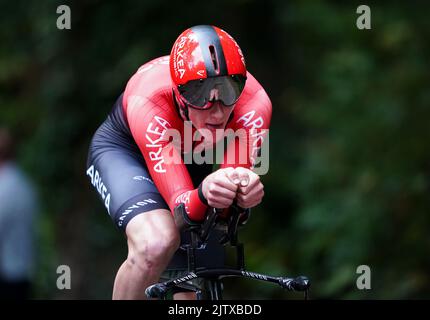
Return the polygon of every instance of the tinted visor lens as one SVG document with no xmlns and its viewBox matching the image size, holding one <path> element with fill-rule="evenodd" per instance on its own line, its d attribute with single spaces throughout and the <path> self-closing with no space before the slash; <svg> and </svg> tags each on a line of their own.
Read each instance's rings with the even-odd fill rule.
<svg viewBox="0 0 430 320">
<path fill-rule="evenodd" d="M 246 77 L 239 75 L 232 75 L 230 76 L 213 77 L 204 79 L 190 81 L 183 85 L 178 86 L 179 93 L 192 107 L 204 109 L 208 104 L 208 102 L 221 101 L 224 105 L 229 106 L 237 102 L 244 88 L 246 80 Z"/>
</svg>

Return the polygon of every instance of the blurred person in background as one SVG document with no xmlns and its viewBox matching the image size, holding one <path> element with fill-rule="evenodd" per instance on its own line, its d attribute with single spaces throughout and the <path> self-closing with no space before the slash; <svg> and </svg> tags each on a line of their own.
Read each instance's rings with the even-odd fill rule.
<svg viewBox="0 0 430 320">
<path fill-rule="evenodd" d="M 31 285 L 31 273 L 33 265 L 33 247 L 34 243 L 33 234 L 33 224 L 35 216 L 37 212 L 37 203 L 35 193 L 33 187 L 26 176 L 15 162 L 14 153 L 15 146 L 10 133 L 7 129 L 0 127 L 0 299 L 27 299 L 30 297 Z"/>
</svg>

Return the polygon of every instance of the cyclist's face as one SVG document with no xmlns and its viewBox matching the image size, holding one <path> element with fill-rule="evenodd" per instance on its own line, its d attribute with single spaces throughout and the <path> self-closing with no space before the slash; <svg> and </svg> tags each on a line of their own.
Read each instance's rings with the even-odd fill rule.
<svg viewBox="0 0 430 320">
<path fill-rule="evenodd" d="M 224 106 L 221 102 L 217 101 L 212 103 L 212 105 L 209 109 L 203 110 L 188 108 L 189 118 L 192 122 L 195 128 L 201 132 L 204 137 L 208 134 L 207 129 L 211 132 L 212 136 L 212 141 L 216 141 L 216 136 L 215 134 L 217 129 L 225 129 L 228 120 L 235 106 Z M 218 135 L 218 138 L 221 138 L 221 135 Z M 205 128 L 206 130 L 200 130 Z"/>
</svg>

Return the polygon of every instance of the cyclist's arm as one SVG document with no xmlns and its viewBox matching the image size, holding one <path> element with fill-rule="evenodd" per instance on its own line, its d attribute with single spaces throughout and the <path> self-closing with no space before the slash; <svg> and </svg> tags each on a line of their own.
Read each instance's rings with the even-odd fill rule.
<svg viewBox="0 0 430 320">
<path fill-rule="evenodd" d="M 234 167 L 232 168 L 243 167 L 252 170 L 256 161 L 256 157 L 263 143 L 268 143 L 267 139 L 269 130 L 272 112 L 272 103 L 263 88 L 255 81 L 253 86 L 256 90 L 256 94 L 248 94 L 236 107 L 234 116 L 228 127 L 238 134 L 238 138 L 228 144 L 226 150 L 221 168 Z M 228 216 L 230 211 L 226 210 L 222 216 Z M 260 161 L 268 161 L 268 159 L 261 158 Z"/>
<path fill-rule="evenodd" d="M 253 95 L 248 97 L 237 106 L 234 116 L 228 127 L 232 129 L 237 135 L 237 139 L 230 141 L 228 146 L 224 155 L 224 161 L 220 168 L 233 167 L 241 167 L 253 169 L 258 153 L 268 136 L 272 112 L 272 105 L 270 100 L 263 88 L 261 88 Z"/>
<path fill-rule="evenodd" d="M 130 128 L 133 136 L 143 155 L 151 176 L 157 188 L 169 206 L 172 212 L 178 204 L 183 203 L 190 218 L 197 221 L 203 219 L 207 208 L 206 204 L 200 199 L 198 189 L 195 189 L 187 169 L 183 162 L 179 151 L 163 137 L 163 132 L 167 129 L 176 127 L 180 129 L 180 122 L 163 110 L 167 105 L 156 105 L 152 102 L 146 99 L 146 101 L 136 104 L 132 107 L 127 107 L 127 115 Z M 167 104 L 167 101 L 158 101 L 159 104 Z"/>
</svg>

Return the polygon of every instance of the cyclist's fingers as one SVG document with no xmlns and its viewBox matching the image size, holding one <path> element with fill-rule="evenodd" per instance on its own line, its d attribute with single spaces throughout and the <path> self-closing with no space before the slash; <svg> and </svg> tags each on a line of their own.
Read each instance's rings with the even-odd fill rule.
<svg viewBox="0 0 430 320">
<path fill-rule="evenodd" d="M 247 172 L 240 172 L 239 175 L 240 185 L 241 187 L 245 187 L 249 185 L 250 179 L 250 178 Z"/>
<path fill-rule="evenodd" d="M 251 181 L 248 185 L 244 186 L 240 186 L 238 189 L 238 193 L 246 195 L 253 191 L 253 190 L 258 189 L 259 185 L 261 184 L 259 180 L 253 180 L 255 181 Z"/>
<path fill-rule="evenodd" d="M 232 191 L 226 188 L 224 188 L 220 187 L 210 192 L 215 196 L 230 199 L 234 199 L 236 196 L 236 192 L 234 191 Z"/>
<path fill-rule="evenodd" d="M 250 173 L 252 173 L 252 171 L 246 168 L 241 167 L 237 167 L 236 169 L 235 167 L 235 171 L 238 175 L 239 180 L 238 185 L 242 186 L 243 187 L 248 185 L 250 180 Z"/>
<path fill-rule="evenodd" d="M 207 198 L 208 202 L 209 200 L 213 202 L 231 202 L 235 199 L 236 195 L 236 191 L 232 191 L 227 188 L 222 187 L 216 184 L 214 184 L 209 187 L 209 191 L 207 194 Z"/>
<path fill-rule="evenodd" d="M 229 178 L 225 177 L 223 178 L 221 178 L 217 179 L 216 184 L 221 187 L 232 191 L 235 192 L 237 191 L 237 185 L 232 182 Z"/>
<path fill-rule="evenodd" d="M 227 174 L 228 173 L 230 173 L 235 170 L 233 167 L 224 167 L 226 168 L 218 169 L 222 171 L 223 171 Z"/>
<path fill-rule="evenodd" d="M 243 202 L 238 199 L 237 201 L 237 205 L 243 208 L 251 208 L 254 206 L 251 203 Z"/>
<path fill-rule="evenodd" d="M 256 206 L 261 203 L 261 201 L 257 201 L 257 200 L 251 202 L 247 201 L 243 201 L 237 200 L 237 203 L 240 207 L 245 208 L 252 208 Z"/>
<path fill-rule="evenodd" d="M 249 198 L 262 198 L 264 195 L 264 187 L 262 183 L 259 183 L 253 187 L 246 196 Z"/>
<path fill-rule="evenodd" d="M 250 188 L 248 186 L 246 187 L 241 187 L 241 185 L 238 189 L 238 196 L 241 195 L 245 195 L 249 193 Z"/>
<path fill-rule="evenodd" d="M 261 202 L 262 199 L 264 195 L 264 188 L 262 184 L 261 184 L 252 190 L 247 194 L 238 193 L 237 196 L 238 203 L 246 204 L 245 208 L 249 207 L 253 204 Z"/>
<path fill-rule="evenodd" d="M 234 184 L 239 185 L 240 181 L 239 174 L 236 170 L 231 170 L 227 172 L 226 171 L 226 175 L 229 180 Z"/>
<path fill-rule="evenodd" d="M 250 197 L 248 196 L 250 195 L 246 195 L 238 194 L 237 196 L 237 200 L 243 203 L 249 202 Z"/>
</svg>

